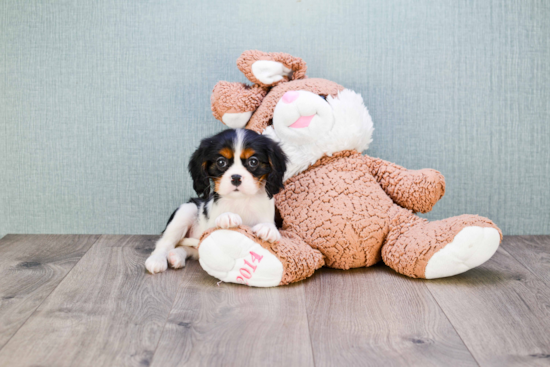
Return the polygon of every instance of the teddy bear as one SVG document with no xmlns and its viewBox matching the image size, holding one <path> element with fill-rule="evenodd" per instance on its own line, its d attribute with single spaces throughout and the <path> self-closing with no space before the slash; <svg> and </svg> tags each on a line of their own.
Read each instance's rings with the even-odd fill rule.
<svg viewBox="0 0 550 367">
<path fill-rule="evenodd" d="M 441 173 L 433 169 L 408 170 L 396 164 L 362 154 L 372 141 L 373 123 L 361 95 L 332 81 L 306 77 L 306 63 L 301 59 L 285 53 L 268 53 L 254 50 L 243 52 L 236 64 L 252 85 L 221 81 L 214 87 L 211 98 L 212 111 L 215 118 L 232 128 L 247 128 L 269 136 L 279 142 L 289 161 L 283 190 L 274 197 L 280 224 L 281 240 L 271 243 L 257 238 L 249 228 L 211 229 L 202 236 L 198 249 L 202 268 L 212 276 L 222 281 L 261 287 L 284 285 L 305 279 L 324 266 L 340 269 L 367 267 L 382 261 L 396 272 L 412 278 L 432 279 L 456 275 L 483 264 L 495 253 L 502 239 L 501 231 L 491 220 L 477 215 L 463 215 L 431 222 L 414 214 L 429 212 L 445 193 L 445 180 Z"/>
</svg>

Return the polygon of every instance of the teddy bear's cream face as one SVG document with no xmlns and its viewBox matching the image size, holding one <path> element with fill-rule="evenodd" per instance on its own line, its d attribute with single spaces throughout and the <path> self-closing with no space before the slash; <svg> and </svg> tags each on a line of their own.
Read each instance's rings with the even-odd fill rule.
<svg viewBox="0 0 550 367">
<path fill-rule="evenodd" d="M 268 53 L 256 50 L 244 51 L 237 61 L 238 68 L 254 84 L 250 86 L 240 83 L 218 82 L 214 88 L 211 98 L 213 116 L 232 128 L 245 127 L 266 135 L 279 142 L 289 159 L 285 179 L 305 170 L 323 156 L 346 150 L 355 150 L 360 152 L 366 149 L 372 140 L 373 123 L 360 95 L 333 82 L 319 78 L 306 79 L 307 66 L 303 60 L 285 53 Z M 310 90 L 321 93 L 321 95 L 310 92 Z"/>
<path fill-rule="evenodd" d="M 323 97 L 308 91 L 300 90 L 298 91 L 287 91 L 278 102 L 275 108 L 273 116 L 273 125 L 278 136 L 283 140 L 298 142 L 308 142 L 319 139 L 331 131 L 334 125 L 334 116 L 332 108 Z"/>
<path fill-rule="evenodd" d="M 279 142 L 289 159 L 285 180 L 304 170 L 323 156 L 344 150 L 356 150 L 360 152 L 366 149 L 372 140 L 373 123 L 360 95 L 348 89 L 344 89 L 334 97 L 329 96 L 325 99 L 321 96 L 304 90 L 287 92 L 278 102 L 275 108 L 273 116 L 273 125 L 267 128 L 264 133 Z"/>
</svg>

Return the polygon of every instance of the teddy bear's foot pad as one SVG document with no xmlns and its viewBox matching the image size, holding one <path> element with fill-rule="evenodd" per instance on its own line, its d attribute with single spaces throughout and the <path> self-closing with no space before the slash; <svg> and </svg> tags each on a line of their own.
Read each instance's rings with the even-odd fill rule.
<svg viewBox="0 0 550 367">
<path fill-rule="evenodd" d="M 267 250 L 246 236 L 236 231 L 226 230 L 217 230 L 204 239 L 199 248 L 199 261 L 203 269 L 210 275 L 224 282 L 239 283 L 257 287 L 270 287 L 279 285 L 283 275 L 283 265 L 277 257 Z"/>
<path fill-rule="evenodd" d="M 425 279 L 433 279 L 452 276 L 465 272 L 482 264 L 491 258 L 497 250 L 500 243 L 500 234 L 495 228 L 474 226 L 464 227 L 454 238 L 453 241 L 448 244 L 432 256 L 426 265 L 425 274 Z"/>
</svg>

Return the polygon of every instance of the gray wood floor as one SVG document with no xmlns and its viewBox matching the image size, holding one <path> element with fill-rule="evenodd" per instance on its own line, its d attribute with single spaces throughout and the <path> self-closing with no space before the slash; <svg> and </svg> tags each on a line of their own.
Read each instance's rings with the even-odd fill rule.
<svg viewBox="0 0 550 367">
<path fill-rule="evenodd" d="M 347 271 L 323 269 L 306 281 L 287 287 L 258 289 L 218 282 L 202 271 L 197 262 L 191 260 L 185 269 L 151 276 L 144 269 L 144 261 L 154 246 L 156 236 L 74 235 L 6 235 L 0 242 L 0 366 L 362 366 L 463 366 L 550 365 L 550 236 L 507 237 L 494 257 L 481 267 L 456 277 L 432 281 L 408 279 L 383 266 Z"/>
</svg>

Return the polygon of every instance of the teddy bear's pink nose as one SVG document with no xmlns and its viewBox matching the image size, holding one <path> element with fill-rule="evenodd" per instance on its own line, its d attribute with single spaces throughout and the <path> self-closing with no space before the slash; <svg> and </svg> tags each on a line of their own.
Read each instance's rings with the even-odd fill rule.
<svg viewBox="0 0 550 367">
<path fill-rule="evenodd" d="M 297 99 L 299 95 L 299 92 L 295 91 L 289 91 L 285 93 L 282 98 L 283 102 L 287 103 L 287 104 L 291 103 Z"/>
</svg>

